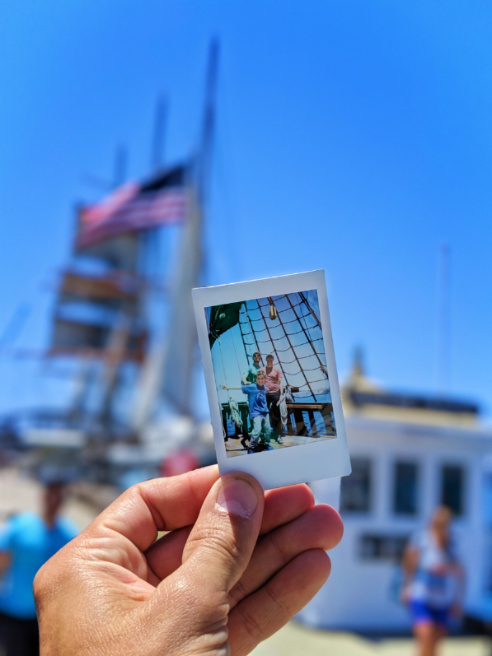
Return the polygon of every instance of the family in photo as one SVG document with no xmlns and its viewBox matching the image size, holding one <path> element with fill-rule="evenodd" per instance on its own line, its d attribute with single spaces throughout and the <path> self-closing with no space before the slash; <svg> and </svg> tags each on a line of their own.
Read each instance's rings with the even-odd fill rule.
<svg viewBox="0 0 492 656">
<path fill-rule="evenodd" d="M 350 467 L 333 346 L 324 272 L 319 270 L 310 272 L 194 289 L 193 298 L 218 463 L 221 472 L 244 471 L 254 475 L 266 489 L 300 482 L 348 475 Z"/>
<path fill-rule="evenodd" d="M 249 413 L 253 426 L 248 449 L 248 454 L 263 450 L 272 450 L 273 448 L 270 443 L 273 438 L 278 444 L 283 444 L 282 434 L 283 428 L 281 417 L 281 402 L 283 406 L 285 416 L 287 412 L 284 395 L 281 399 L 282 385 L 282 374 L 280 370 L 273 366 L 274 356 L 270 354 L 266 357 L 267 367 L 262 368 L 260 352 L 256 351 L 253 355 L 253 362 L 241 379 L 241 391 L 248 396 Z M 241 442 L 246 447 L 245 441 L 247 437 L 242 437 Z M 233 389 L 225 386 L 221 386 L 225 389 Z"/>
</svg>

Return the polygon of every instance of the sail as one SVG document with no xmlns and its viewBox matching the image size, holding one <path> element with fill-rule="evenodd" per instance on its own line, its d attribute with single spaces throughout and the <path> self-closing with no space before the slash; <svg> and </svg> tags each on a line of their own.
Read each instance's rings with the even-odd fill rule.
<svg viewBox="0 0 492 656">
<path fill-rule="evenodd" d="M 240 303 L 232 303 L 225 305 L 214 306 L 210 308 L 209 327 L 209 343 L 211 348 L 218 337 L 239 323 L 239 314 L 243 303 L 239 302 Z"/>
<path fill-rule="evenodd" d="M 170 401 L 181 412 L 187 415 L 193 415 L 192 384 L 192 372 L 197 356 L 198 339 L 191 294 L 191 290 L 201 284 L 201 276 L 203 268 L 202 237 L 202 209 L 194 192 L 190 188 L 190 212 L 182 238 L 181 246 L 178 255 L 178 262 L 171 301 L 172 313 L 170 328 L 167 336 L 168 344 L 163 361 L 163 375 L 161 391 L 164 398 Z"/>
<path fill-rule="evenodd" d="M 206 202 L 215 112 L 214 107 L 218 57 L 218 43 L 213 41 L 210 51 L 207 76 L 205 108 L 203 120 L 201 143 L 194 161 L 193 171 L 189 168 L 186 191 L 186 218 L 181 239 L 174 279 L 171 282 L 172 293 L 170 301 L 171 313 L 167 334 L 153 349 L 143 370 L 133 414 L 133 428 L 139 432 L 149 422 L 155 402 L 160 396 L 170 403 L 175 412 L 190 416 L 194 414 L 192 391 L 192 374 L 197 355 L 198 340 L 192 302 L 191 290 L 202 283 L 203 261 L 203 210 Z"/>
<path fill-rule="evenodd" d="M 192 303 L 191 290 L 195 287 L 199 286 L 202 268 L 202 213 L 194 189 L 189 185 L 187 206 L 189 212 L 181 238 L 174 278 L 171 282 L 172 293 L 170 300 L 171 313 L 169 319 L 169 326 L 165 338 L 156 343 L 150 353 L 142 372 L 133 414 L 133 425 L 136 430 L 141 430 L 149 419 L 157 399 L 161 396 L 172 405 L 177 412 L 187 415 L 193 415 L 192 386 L 192 373 L 198 341 Z"/>
</svg>

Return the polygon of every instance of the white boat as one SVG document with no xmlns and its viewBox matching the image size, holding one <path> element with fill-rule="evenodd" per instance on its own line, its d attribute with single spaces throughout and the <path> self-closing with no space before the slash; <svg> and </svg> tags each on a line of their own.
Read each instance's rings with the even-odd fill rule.
<svg viewBox="0 0 492 656">
<path fill-rule="evenodd" d="M 486 619 L 492 606 L 492 429 L 481 424 L 478 405 L 455 399 L 388 392 L 373 384 L 365 376 L 357 363 L 349 380 L 341 389 L 353 474 L 341 480 L 341 490 L 337 482 L 323 481 L 312 484 L 318 501 L 339 504 L 345 527 L 344 538 L 331 555 L 333 568 L 330 580 L 299 617 L 303 622 L 320 627 L 368 632 L 402 632 L 410 629 L 408 611 L 398 600 L 399 563 L 404 546 L 411 535 L 425 528 L 434 509 L 441 504 L 449 506 L 454 512 L 453 537 L 466 572 L 465 614 Z"/>
</svg>

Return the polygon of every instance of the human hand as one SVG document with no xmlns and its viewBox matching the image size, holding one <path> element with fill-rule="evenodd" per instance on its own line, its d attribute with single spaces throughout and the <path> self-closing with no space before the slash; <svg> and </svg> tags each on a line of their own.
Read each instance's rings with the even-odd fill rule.
<svg viewBox="0 0 492 656">
<path fill-rule="evenodd" d="M 34 590 L 40 626 L 41 652 L 42 656 L 111 656 L 126 653 L 136 656 L 206 656 L 245 655 L 281 627 L 308 602 L 326 580 L 330 571 L 330 561 L 324 550 L 334 547 L 341 540 L 342 524 L 337 512 L 325 505 L 314 506 L 312 493 L 306 485 L 300 485 L 263 492 L 258 482 L 248 474 L 238 472 L 227 474 L 219 480 L 218 469 L 214 466 L 171 478 L 158 479 L 133 486 L 104 511 L 91 525 L 43 566 L 35 579 Z M 156 542 L 157 531 L 168 531 Z"/>
</svg>

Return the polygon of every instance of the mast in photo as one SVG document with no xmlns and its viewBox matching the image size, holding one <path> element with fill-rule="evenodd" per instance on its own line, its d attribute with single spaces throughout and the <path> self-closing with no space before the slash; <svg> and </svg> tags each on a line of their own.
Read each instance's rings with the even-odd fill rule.
<svg viewBox="0 0 492 656">
<path fill-rule="evenodd" d="M 224 440 L 227 457 L 258 453 L 262 451 L 298 446 L 336 437 L 336 430 L 319 309 L 317 290 L 308 290 L 213 306 L 206 308 L 209 341 L 224 433 Z"/>
</svg>

